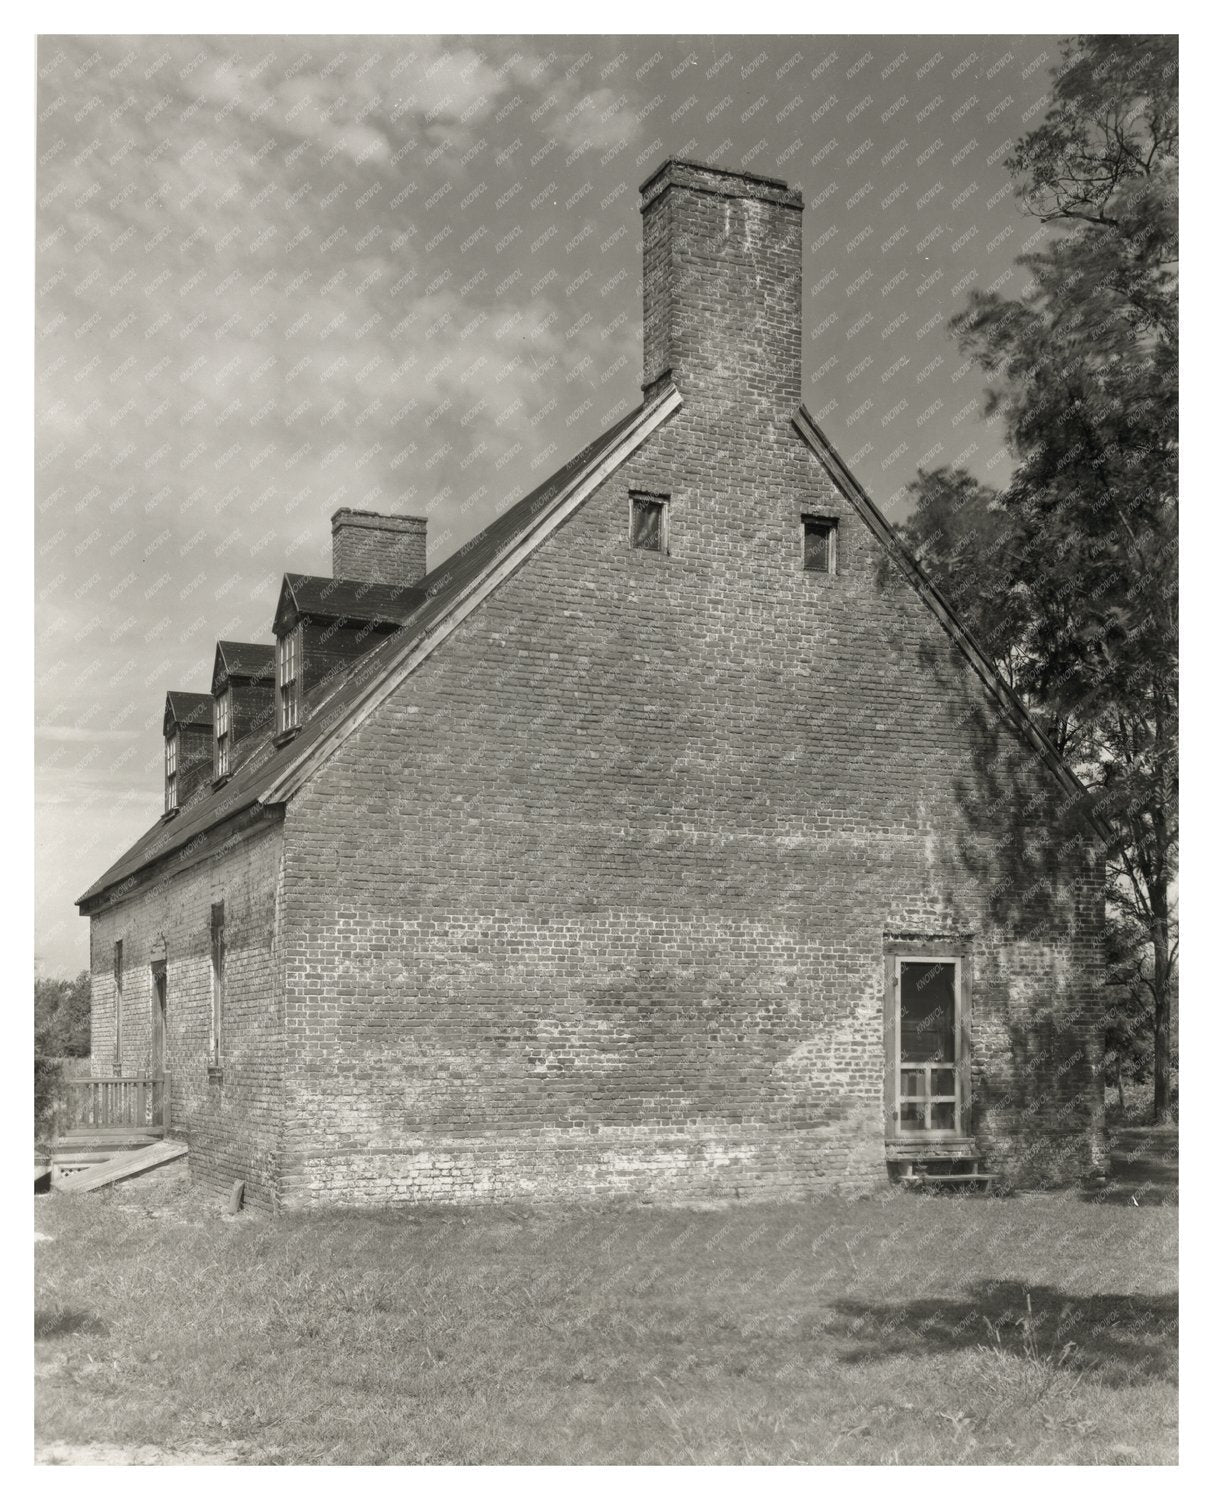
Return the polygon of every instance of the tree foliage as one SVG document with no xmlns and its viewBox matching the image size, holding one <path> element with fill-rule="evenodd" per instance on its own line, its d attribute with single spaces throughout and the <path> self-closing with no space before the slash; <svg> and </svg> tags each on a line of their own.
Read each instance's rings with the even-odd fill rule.
<svg viewBox="0 0 1213 1500">
<path fill-rule="evenodd" d="M 35 979 L 35 1055 L 43 1057 L 87 1057 L 90 1050 L 90 974 L 85 969 L 73 979 Z"/>
<path fill-rule="evenodd" d="M 951 329 L 987 378 L 988 412 L 1001 414 L 1016 465 L 1009 486 L 997 494 L 955 468 L 918 473 L 907 537 L 1075 769 L 1099 794 L 1100 810 L 1118 834 L 1108 853 L 1110 914 L 1131 949 L 1149 946 L 1148 983 L 1153 1003 L 1156 1118 L 1170 1111 L 1170 1010 L 1176 942 L 1173 896 L 1176 876 L 1178 791 L 1178 451 L 1178 67 L 1176 38 L 1098 36 L 1066 42 L 1044 123 L 1019 141 L 1006 165 L 1018 179 L 1019 199 L 1042 223 L 1038 244 L 1017 259 L 1026 279 L 1016 295 L 977 291 Z"/>
</svg>

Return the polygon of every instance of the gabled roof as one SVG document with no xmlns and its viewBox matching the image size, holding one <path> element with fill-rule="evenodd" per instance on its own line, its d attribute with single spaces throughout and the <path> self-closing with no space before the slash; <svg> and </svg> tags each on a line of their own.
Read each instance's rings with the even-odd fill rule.
<svg viewBox="0 0 1213 1500">
<path fill-rule="evenodd" d="M 841 493 L 849 500 L 904 573 L 911 586 L 937 618 L 1009 720 L 1028 741 L 1070 800 L 1079 805 L 1099 836 L 1110 845 L 1115 838 L 1110 828 L 1092 808 L 1090 791 L 1064 761 L 1056 747 L 1038 727 L 1024 703 L 1004 679 L 859 482 L 803 403 L 793 417 L 792 423 Z"/>
<path fill-rule="evenodd" d="M 212 678 L 212 692 L 217 690 L 220 682 L 234 680 L 269 680 L 272 684 L 275 674 L 275 646 L 271 643 L 252 643 L 221 640 L 217 642 Z"/>
<path fill-rule="evenodd" d="M 199 727 L 210 728 L 213 723 L 213 700 L 210 694 L 171 690 L 167 693 L 164 716 L 164 734 L 168 734 L 172 725 L 180 727 Z"/>
<path fill-rule="evenodd" d="M 251 748 L 230 779 L 169 819 L 161 818 L 76 901 L 83 910 L 97 909 L 106 893 L 117 900 L 145 869 L 175 860 L 196 860 L 274 814 L 275 808 L 290 797 L 383 699 L 478 605 L 599 487 L 608 476 L 681 406 L 681 395 L 668 384 L 584 448 L 564 466 L 425 576 L 416 589 L 422 600 L 384 642 L 355 661 L 327 698 L 308 704 L 303 728 L 292 740 L 276 748 L 269 733 Z"/>
<path fill-rule="evenodd" d="M 425 598 L 422 587 L 385 584 L 288 573 L 284 576 L 274 620 L 275 635 L 289 621 L 302 617 L 325 621 L 344 620 L 354 624 L 402 624 Z"/>
</svg>

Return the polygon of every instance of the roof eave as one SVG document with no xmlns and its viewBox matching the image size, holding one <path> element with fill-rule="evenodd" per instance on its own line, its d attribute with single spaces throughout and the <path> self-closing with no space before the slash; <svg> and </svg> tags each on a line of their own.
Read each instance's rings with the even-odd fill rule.
<svg viewBox="0 0 1213 1500">
<path fill-rule="evenodd" d="M 202 831 L 183 848 L 169 849 L 124 875 L 108 881 L 105 876 L 74 902 L 82 915 L 93 915 L 103 908 L 115 905 L 167 874 L 175 875 L 217 853 L 222 853 L 255 832 L 259 833 L 281 819 L 285 810 L 253 799 L 219 822 Z M 175 866 L 170 873 L 167 867 L 171 864 Z"/>
</svg>

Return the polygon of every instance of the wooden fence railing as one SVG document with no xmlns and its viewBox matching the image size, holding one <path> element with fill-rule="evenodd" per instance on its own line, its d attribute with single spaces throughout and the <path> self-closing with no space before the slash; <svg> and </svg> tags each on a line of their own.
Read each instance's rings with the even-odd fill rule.
<svg viewBox="0 0 1213 1500">
<path fill-rule="evenodd" d="M 170 1074 L 157 1077 L 108 1077 L 66 1078 L 61 1080 L 55 1123 L 57 1136 L 73 1130 L 119 1129 L 123 1127 L 169 1129 L 171 1122 L 171 1087 Z"/>
</svg>

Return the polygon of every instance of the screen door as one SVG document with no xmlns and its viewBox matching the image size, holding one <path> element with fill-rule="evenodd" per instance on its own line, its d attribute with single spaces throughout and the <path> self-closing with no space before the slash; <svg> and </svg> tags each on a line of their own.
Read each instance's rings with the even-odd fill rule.
<svg viewBox="0 0 1213 1500">
<path fill-rule="evenodd" d="M 902 1135 L 947 1135 L 961 1132 L 959 960 L 952 958 L 897 959 L 897 1081 L 898 1133 Z"/>
</svg>

